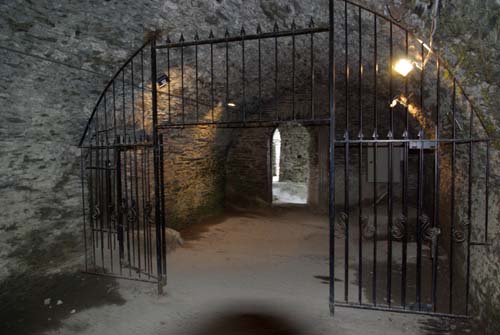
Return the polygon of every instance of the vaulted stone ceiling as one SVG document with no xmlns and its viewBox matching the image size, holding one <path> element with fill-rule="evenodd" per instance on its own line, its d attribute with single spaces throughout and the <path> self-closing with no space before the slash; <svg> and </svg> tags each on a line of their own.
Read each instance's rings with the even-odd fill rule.
<svg viewBox="0 0 500 335">
<path fill-rule="evenodd" d="M 85 1 L 13 0 L 0 3 L 0 130 L 0 244 L 0 280 L 15 270 L 22 270 L 32 266 L 42 266 L 44 261 L 32 256 L 47 252 L 57 254 L 79 250 L 65 244 L 68 236 L 78 236 L 81 214 L 78 150 L 76 144 L 93 106 L 105 83 L 131 52 L 137 48 L 151 31 L 160 30 L 162 34 L 193 36 L 196 31 L 206 37 L 212 28 L 215 34 L 221 36 L 226 28 L 237 34 L 243 24 L 251 32 L 260 23 L 264 30 L 270 30 L 275 21 L 282 27 L 289 27 L 293 19 L 303 27 L 313 16 L 317 24 L 326 23 L 327 1 L 243 0 L 188 1 L 177 0 L 155 1 Z M 500 89 L 499 31 L 500 5 L 498 0 L 464 0 L 460 1 L 443 1 L 436 40 L 451 65 L 457 68 L 460 79 L 465 81 L 466 87 L 483 112 L 489 114 L 489 128 L 498 134 L 497 123 L 499 119 Z M 380 12 L 390 13 L 415 29 L 422 36 L 428 36 L 432 0 L 403 1 L 389 0 L 390 7 L 384 7 L 384 2 L 375 0 L 362 0 L 363 4 Z M 492 288 L 490 294 L 499 294 L 498 289 Z M 496 152 L 492 158 L 495 163 L 498 159 Z M 491 178 L 498 184 L 498 175 Z"/>
</svg>

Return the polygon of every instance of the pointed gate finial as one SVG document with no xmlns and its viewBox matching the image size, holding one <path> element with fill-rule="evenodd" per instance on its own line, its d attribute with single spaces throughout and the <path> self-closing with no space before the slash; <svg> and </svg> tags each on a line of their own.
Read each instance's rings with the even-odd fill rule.
<svg viewBox="0 0 500 335">
<path fill-rule="evenodd" d="M 261 34 L 262 33 L 262 29 L 260 23 L 257 25 L 257 29 L 256 32 L 257 34 Z"/>
<path fill-rule="evenodd" d="M 240 32 L 241 36 L 245 36 L 246 34 L 244 27 L 245 26 L 242 26 Z"/>
<path fill-rule="evenodd" d="M 230 36 L 229 32 L 227 27 L 226 27 L 224 35 L 227 40 Z"/>
<path fill-rule="evenodd" d="M 274 32 L 278 32 L 279 31 L 279 27 L 277 22 L 275 22 L 273 29 Z"/>
<path fill-rule="evenodd" d="M 293 18 L 291 25 L 291 30 L 295 30 L 296 28 L 295 18 L 294 20 Z"/>
<path fill-rule="evenodd" d="M 197 31 L 196 31 L 194 36 L 194 40 L 197 41 L 199 40 L 199 35 Z"/>
<path fill-rule="evenodd" d="M 213 39 L 214 37 L 214 35 L 213 30 L 210 30 L 209 37 L 209 39 Z"/>
<path fill-rule="evenodd" d="M 315 25 L 313 18 L 311 16 L 310 21 L 308 25 L 309 28 L 313 28 Z"/>
<path fill-rule="evenodd" d="M 185 40 L 183 34 L 184 33 L 181 33 L 179 41 L 182 42 L 186 41 Z"/>
</svg>

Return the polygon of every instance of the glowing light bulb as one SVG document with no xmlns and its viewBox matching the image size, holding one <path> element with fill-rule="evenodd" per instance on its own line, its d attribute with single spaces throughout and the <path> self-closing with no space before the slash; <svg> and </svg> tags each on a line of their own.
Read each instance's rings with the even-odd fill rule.
<svg viewBox="0 0 500 335">
<path fill-rule="evenodd" d="M 395 64 L 394 69 L 395 71 L 404 77 L 405 77 L 412 71 L 414 67 L 413 63 L 408 60 L 403 58 L 404 59 L 401 59 Z"/>
<path fill-rule="evenodd" d="M 396 96 L 392 101 L 390 105 L 390 108 L 394 108 L 399 104 L 404 107 L 408 107 L 409 106 L 408 102 L 408 98 L 406 96 L 402 95 L 398 96 Z"/>
</svg>

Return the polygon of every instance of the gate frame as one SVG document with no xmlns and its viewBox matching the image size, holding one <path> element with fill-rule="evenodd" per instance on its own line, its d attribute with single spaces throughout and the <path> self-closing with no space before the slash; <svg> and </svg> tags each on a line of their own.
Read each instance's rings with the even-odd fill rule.
<svg viewBox="0 0 500 335">
<path fill-rule="evenodd" d="M 106 91 L 132 58 L 144 49 L 149 43 L 151 51 L 151 73 L 157 76 L 157 50 L 161 49 L 187 46 L 210 45 L 212 48 L 214 43 L 242 42 L 243 47 L 245 41 L 255 39 L 274 38 L 304 34 L 312 34 L 316 32 L 328 32 L 328 118 L 311 120 L 296 120 L 302 125 L 329 124 L 329 199 L 328 203 L 329 231 L 329 306 L 330 312 L 334 314 L 336 306 L 396 312 L 401 312 L 436 316 L 457 317 L 468 317 L 468 301 L 466 308 L 466 315 L 461 315 L 410 310 L 391 306 L 388 307 L 335 301 L 335 219 L 336 215 L 335 202 L 335 146 L 352 143 L 388 143 L 390 147 L 394 143 L 405 143 L 405 148 L 408 148 L 409 139 L 397 140 L 392 139 L 384 140 L 344 140 L 337 140 L 335 128 L 336 124 L 336 109 L 335 82 L 336 78 L 335 33 L 334 1 L 344 2 L 346 9 L 348 4 L 373 15 L 375 19 L 379 18 L 391 23 L 391 35 L 393 24 L 406 32 L 406 36 L 416 37 L 399 23 L 363 6 L 348 0 L 329 0 L 328 28 L 316 28 L 312 25 L 307 29 L 295 29 L 293 23 L 291 31 L 278 31 L 276 27 L 272 33 L 262 33 L 259 26 L 256 35 L 245 35 L 243 29 L 241 36 L 231 37 L 227 35 L 221 39 L 215 39 L 212 33 L 208 40 L 199 40 L 196 36 L 193 42 L 185 42 L 183 36 L 177 44 L 169 41 L 164 45 L 156 45 L 156 34 L 147 42 L 125 63 L 109 83 L 100 97 L 87 125 L 79 145 L 82 150 L 87 148 L 84 143 L 94 117 Z M 156 239 L 157 273 L 158 294 L 162 294 L 167 281 L 166 238 L 165 234 L 166 224 L 166 217 L 164 188 L 163 153 L 163 137 L 157 133 L 159 129 L 169 128 L 212 125 L 218 127 L 242 128 L 257 127 L 273 127 L 290 120 L 250 121 L 245 120 L 226 122 L 193 122 L 183 122 L 179 124 L 159 124 L 158 119 L 158 107 L 157 103 L 158 95 L 157 85 L 153 83 L 151 89 L 152 93 L 151 108 L 152 116 L 154 199 Z M 472 142 L 487 142 L 486 157 L 486 208 L 485 241 L 475 242 L 470 240 L 470 228 L 468 234 L 468 245 L 467 268 L 469 274 L 470 268 L 470 246 L 488 246 L 488 194 L 490 138 L 482 117 L 477 112 L 469 98 L 453 75 L 454 96 L 457 88 L 461 91 L 471 109 L 471 124 L 475 114 L 488 137 L 473 140 L 471 135 L 467 143 L 472 147 Z M 84 234 L 87 235 L 86 217 L 84 173 L 84 160 L 82 155 L 81 165 L 82 177 L 82 198 L 84 214 Z M 436 58 L 438 66 L 448 69 L 446 64 L 437 53 L 428 48 L 429 52 Z M 437 140 L 411 139 L 420 143 L 427 141 L 440 143 L 438 128 Z M 472 156 L 472 149 L 469 150 L 469 164 Z M 467 298 L 469 289 L 469 279 L 467 279 Z M 213 87 L 212 89 L 212 108 L 213 106 Z M 453 139 L 453 145 L 458 141 Z M 425 44 L 421 41 L 423 49 Z"/>
</svg>

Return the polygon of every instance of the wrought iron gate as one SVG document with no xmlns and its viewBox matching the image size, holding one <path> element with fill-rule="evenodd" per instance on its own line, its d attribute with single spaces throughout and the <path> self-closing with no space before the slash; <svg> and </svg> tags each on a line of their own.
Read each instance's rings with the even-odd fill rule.
<svg viewBox="0 0 500 335">
<path fill-rule="evenodd" d="M 296 122 L 304 125 L 329 127 L 329 181 L 330 265 L 330 309 L 341 306 L 444 315 L 468 315 L 472 247 L 488 244 L 489 137 L 482 119 L 445 63 L 437 53 L 399 24 L 350 1 L 329 1 L 328 25 L 322 26 L 309 21 L 302 27 L 293 22 L 287 31 L 275 24 L 270 33 L 258 26 L 252 35 L 243 28 L 236 37 L 227 32 L 220 39 L 211 32 L 206 40 L 196 35 L 188 42 L 181 33 L 179 40 L 157 44 L 156 38 L 148 42 L 127 61 L 109 83 L 99 99 L 81 141 L 86 267 L 87 272 L 158 282 L 160 291 L 166 281 L 166 224 L 162 134 L 176 127 L 275 127 L 283 122 Z M 473 206 L 473 197 L 484 197 L 483 207 Z M 457 292 L 466 292 L 462 302 L 455 298 Z M 395 65 L 402 61 L 403 71 Z"/>
<path fill-rule="evenodd" d="M 155 65 L 155 50 L 154 42 L 149 41 L 134 53 L 110 81 L 101 95 L 88 123 L 81 141 L 82 197 L 84 216 L 85 271 L 89 273 L 146 281 L 157 282 L 160 293 L 166 282 L 166 246 L 164 204 L 164 194 L 160 184 L 163 176 L 162 137 L 157 134 L 156 116 L 153 112 L 156 94 L 156 79 L 152 79 L 151 70 Z"/>
<path fill-rule="evenodd" d="M 331 136 L 334 140 L 331 160 L 330 217 L 332 230 L 330 255 L 331 261 L 330 278 L 339 279 L 338 285 L 331 279 L 330 304 L 340 306 L 441 315 L 465 316 L 469 314 L 471 283 L 471 247 L 488 245 L 489 137 L 482 119 L 441 57 L 427 45 L 398 24 L 370 10 L 347 1 L 330 2 L 330 45 L 343 47 L 343 55 L 330 52 L 330 63 L 332 92 L 330 110 L 335 117 L 331 124 Z M 474 206 L 473 199 L 481 199 Z"/>
</svg>

